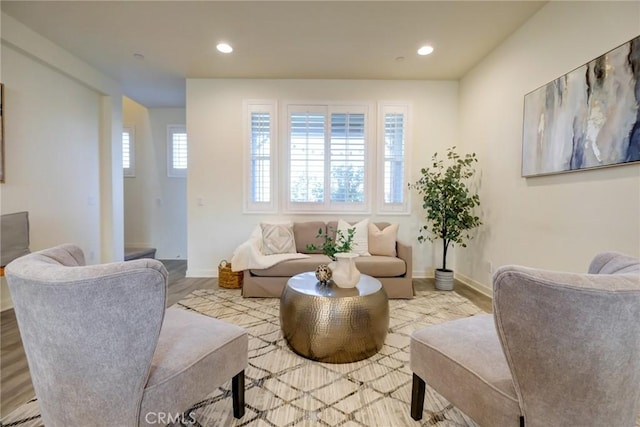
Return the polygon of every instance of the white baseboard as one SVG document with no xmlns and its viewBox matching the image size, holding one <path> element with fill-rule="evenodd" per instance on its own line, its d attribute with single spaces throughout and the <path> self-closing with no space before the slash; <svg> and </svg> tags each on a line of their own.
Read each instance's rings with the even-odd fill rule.
<svg viewBox="0 0 640 427">
<path fill-rule="evenodd" d="M 428 268 L 426 271 L 422 270 L 418 272 L 414 271 L 412 273 L 412 278 L 420 279 L 427 278 L 435 278 L 435 269 L 433 268 Z"/>
<path fill-rule="evenodd" d="M 492 289 L 486 285 L 476 281 L 462 274 L 458 273 L 454 271 L 454 278 L 465 285 L 487 297 L 492 298 Z M 436 270 L 432 269 L 426 273 L 422 270 L 419 274 L 414 272 L 412 277 L 416 279 L 422 279 L 426 278 L 430 279 L 434 279 Z"/>
<path fill-rule="evenodd" d="M 218 273 L 217 269 L 213 270 L 207 269 L 198 270 L 188 269 L 186 272 L 186 277 L 189 278 L 216 278 L 218 277 Z"/>
<path fill-rule="evenodd" d="M 468 277 L 458 273 L 454 273 L 455 279 L 484 295 L 492 299 L 492 290 L 487 286 Z M 206 269 L 196 270 L 190 269 L 186 271 L 186 277 L 191 278 L 217 278 L 218 274 L 217 269 L 212 270 L 210 269 Z M 412 277 L 417 279 L 426 278 L 434 278 L 434 275 L 425 275 L 423 271 L 419 274 L 414 273 Z"/>
<path fill-rule="evenodd" d="M 488 297 L 492 299 L 492 289 L 488 286 L 472 279 L 464 275 L 454 272 L 454 278 L 467 286 Z"/>
</svg>

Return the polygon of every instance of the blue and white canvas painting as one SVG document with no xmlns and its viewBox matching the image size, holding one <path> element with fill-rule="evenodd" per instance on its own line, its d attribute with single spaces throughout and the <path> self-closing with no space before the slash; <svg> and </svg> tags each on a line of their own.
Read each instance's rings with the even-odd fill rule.
<svg viewBox="0 0 640 427">
<path fill-rule="evenodd" d="M 524 96 L 524 110 L 522 175 L 526 177 L 622 164 L 640 161 L 640 36 Z"/>
</svg>

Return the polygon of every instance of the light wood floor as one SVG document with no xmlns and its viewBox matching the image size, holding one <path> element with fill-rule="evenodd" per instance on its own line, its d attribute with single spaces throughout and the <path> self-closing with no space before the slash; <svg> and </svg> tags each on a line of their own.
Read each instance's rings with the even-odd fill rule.
<svg viewBox="0 0 640 427">
<path fill-rule="evenodd" d="M 0 417 L 4 417 L 15 409 L 35 396 L 31 382 L 27 364 L 13 309 L 0 312 Z M 186 260 L 166 260 L 163 261 L 169 273 L 168 299 L 168 305 L 173 305 L 194 290 L 199 289 L 210 289 L 217 288 L 217 279 L 207 278 L 185 278 L 186 266 Z M 491 299 L 456 281 L 455 288 L 457 293 L 467 298 L 483 310 L 491 313 Z M 414 279 L 414 287 L 418 290 L 435 290 L 433 279 Z"/>
</svg>

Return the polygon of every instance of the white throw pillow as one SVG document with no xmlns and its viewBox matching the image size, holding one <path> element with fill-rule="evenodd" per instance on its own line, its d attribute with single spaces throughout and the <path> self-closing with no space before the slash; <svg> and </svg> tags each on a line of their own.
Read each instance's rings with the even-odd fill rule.
<svg viewBox="0 0 640 427">
<path fill-rule="evenodd" d="M 346 239 L 348 233 L 348 229 L 355 228 L 354 236 L 352 242 L 352 248 L 351 252 L 356 253 L 362 256 L 370 256 L 368 249 L 368 229 L 369 219 L 364 219 L 356 224 L 352 225 L 341 219 L 338 222 L 337 230 L 341 232 Z"/>
<path fill-rule="evenodd" d="M 378 255 L 394 257 L 397 257 L 396 248 L 397 232 L 400 224 L 392 224 L 381 230 L 373 223 L 369 223 L 368 229 L 369 231 L 369 252 L 373 255 Z"/>
<path fill-rule="evenodd" d="M 262 223 L 260 224 L 262 231 L 262 251 L 263 255 L 283 254 L 290 253 L 296 253 L 296 248 L 292 223 L 282 224 L 274 224 Z"/>
</svg>

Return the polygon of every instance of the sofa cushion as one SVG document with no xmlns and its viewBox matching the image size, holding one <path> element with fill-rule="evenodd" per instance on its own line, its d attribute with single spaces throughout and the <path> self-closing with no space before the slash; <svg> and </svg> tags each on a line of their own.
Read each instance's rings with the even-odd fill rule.
<svg viewBox="0 0 640 427">
<path fill-rule="evenodd" d="M 396 257 L 382 256 L 370 256 L 362 257 L 355 258 L 356 266 L 361 273 L 364 274 L 375 277 L 394 277 L 403 276 L 406 272 L 406 263 L 401 259 Z"/>
<path fill-rule="evenodd" d="M 346 239 L 348 235 L 348 230 L 352 228 L 354 229 L 351 251 L 352 252 L 362 256 L 369 256 L 368 247 L 368 227 L 369 221 L 368 219 L 364 219 L 354 224 L 347 223 L 347 222 L 341 219 L 338 222 L 338 227 L 337 231 L 339 231 L 344 239 Z"/>
<path fill-rule="evenodd" d="M 266 269 L 251 269 L 251 273 L 258 276 L 273 277 L 287 277 L 302 273 L 304 272 L 315 271 L 319 264 L 328 264 L 332 261 L 328 256 L 321 254 L 312 254 L 307 258 L 286 260 Z"/>
<path fill-rule="evenodd" d="M 427 382 L 432 389 L 436 390 L 454 405 L 463 408 L 469 408 L 469 413 L 475 414 L 474 420 L 480 425 L 495 426 L 517 426 L 521 414 L 515 389 L 510 370 L 494 325 L 493 315 L 489 314 L 483 314 L 437 324 L 417 330 L 411 335 L 410 348 L 410 367 L 413 372 Z"/>
<path fill-rule="evenodd" d="M 399 224 L 394 224 L 384 227 L 379 226 L 373 223 L 369 223 L 369 251 L 371 255 L 379 255 L 395 257 L 397 255 L 396 250 L 396 243 Z"/>
<path fill-rule="evenodd" d="M 326 233 L 326 226 L 325 222 L 319 221 L 311 221 L 307 222 L 294 222 L 293 227 L 297 253 L 307 253 L 322 254 L 322 245 L 324 242 L 324 237 L 317 237 L 319 229 Z M 306 247 L 310 244 L 314 244 L 318 249 L 310 252 Z"/>
<path fill-rule="evenodd" d="M 265 255 L 296 253 L 297 248 L 295 243 L 293 227 L 292 223 L 280 224 L 261 223 L 262 237 L 262 253 Z"/>
<path fill-rule="evenodd" d="M 328 257 L 322 254 L 313 254 L 308 258 L 288 260 L 277 264 L 267 269 L 251 269 L 252 275 L 267 277 L 289 277 L 298 274 L 311 271 L 315 271 L 319 264 L 329 264 L 331 261 Z M 406 265 L 404 261 L 396 257 L 376 256 L 370 256 L 368 257 L 359 257 L 355 260 L 358 270 L 363 274 L 375 277 L 397 277 L 406 274 Z"/>
<path fill-rule="evenodd" d="M 168 308 L 165 312 L 165 316 L 153 357 L 149 374 L 140 406 L 140 426 L 150 425 L 145 419 L 146 414 L 163 412 L 170 414 L 188 407 L 211 392 L 216 384 L 221 385 L 228 379 L 242 371 L 247 365 L 248 336 L 243 328 L 209 317 L 177 308 Z"/>
</svg>

